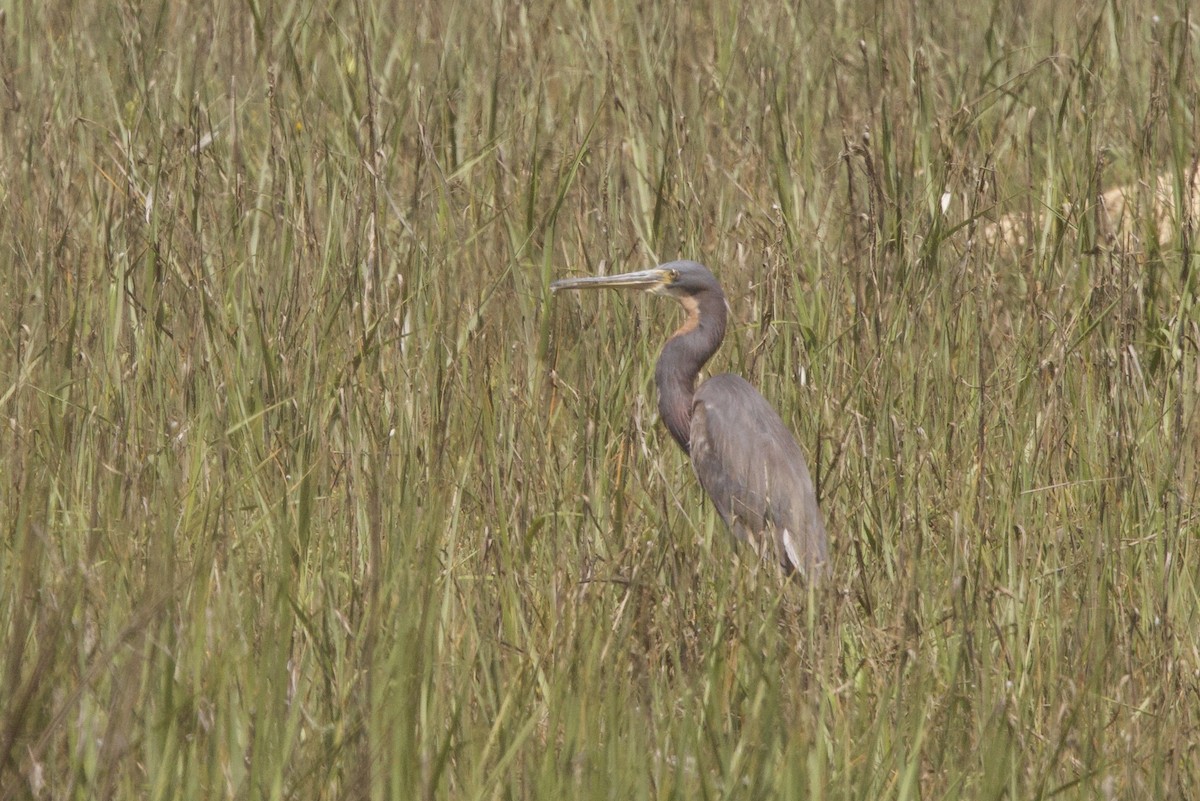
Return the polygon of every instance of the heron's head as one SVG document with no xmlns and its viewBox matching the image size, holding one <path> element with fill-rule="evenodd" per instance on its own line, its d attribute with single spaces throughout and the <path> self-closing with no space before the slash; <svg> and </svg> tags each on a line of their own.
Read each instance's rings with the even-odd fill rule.
<svg viewBox="0 0 1200 801">
<path fill-rule="evenodd" d="M 706 293 L 723 297 L 720 286 L 713 274 L 705 267 L 697 262 L 684 260 L 666 263 L 652 269 L 610 276 L 561 279 L 553 282 L 549 287 L 553 290 L 595 288 L 617 288 L 640 289 L 660 295 L 669 295 L 689 306 L 688 301 Z"/>
</svg>

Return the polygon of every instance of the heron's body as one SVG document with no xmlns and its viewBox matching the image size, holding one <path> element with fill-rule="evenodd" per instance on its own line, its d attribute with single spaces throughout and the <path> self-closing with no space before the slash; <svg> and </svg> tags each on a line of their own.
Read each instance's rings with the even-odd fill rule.
<svg viewBox="0 0 1200 801">
<path fill-rule="evenodd" d="M 802 450 L 774 410 L 758 392 L 742 377 L 724 373 L 704 381 L 694 395 L 690 457 L 701 484 L 736 538 L 749 542 L 762 557 L 771 554 L 787 572 L 798 571 L 810 580 L 818 577 L 827 559 L 826 533 Z"/>
<path fill-rule="evenodd" d="M 640 288 L 675 297 L 687 311 L 687 319 L 666 343 L 655 367 L 660 415 L 674 439 L 689 456 L 700 482 L 735 537 L 750 543 L 761 556 L 773 556 L 788 573 L 796 571 L 812 581 L 819 577 L 827 560 L 826 533 L 805 459 L 797 442 L 770 404 L 743 378 L 729 374 L 714 375 L 696 387 L 698 372 L 720 345 L 726 326 L 726 302 L 716 278 L 701 264 L 685 261 L 666 264 L 653 270 L 603 278 L 562 280 L 551 285 L 554 289 L 613 286 Z"/>
</svg>

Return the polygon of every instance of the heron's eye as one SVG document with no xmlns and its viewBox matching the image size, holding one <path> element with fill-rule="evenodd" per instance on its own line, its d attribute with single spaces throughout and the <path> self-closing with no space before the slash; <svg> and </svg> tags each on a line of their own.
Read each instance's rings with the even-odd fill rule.
<svg viewBox="0 0 1200 801">
<path fill-rule="evenodd" d="M 668 274 L 668 278 L 669 282 L 673 283 L 678 280 L 679 274 L 677 270 L 671 269 Z"/>
</svg>

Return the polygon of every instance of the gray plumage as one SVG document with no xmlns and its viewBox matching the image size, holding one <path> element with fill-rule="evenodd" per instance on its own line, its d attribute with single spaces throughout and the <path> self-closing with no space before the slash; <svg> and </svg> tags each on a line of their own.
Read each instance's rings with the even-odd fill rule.
<svg viewBox="0 0 1200 801">
<path fill-rule="evenodd" d="M 675 297 L 688 313 L 686 321 L 666 342 L 655 366 L 660 415 L 674 439 L 690 457 L 698 479 L 735 537 L 749 543 L 762 557 L 773 557 L 787 573 L 797 573 L 812 582 L 820 577 L 827 563 L 827 537 L 807 464 L 798 443 L 769 403 L 743 378 L 729 374 L 714 375 L 696 388 L 696 375 L 722 342 L 726 326 L 726 300 L 717 280 L 709 270 L 696 262 L 678 261 L 649 270 L 622 275 L 554 281 L 553 290 L 593 287 L 637 288 Z"/>
<path fill-rule="evenodd" d="M 826 534 L 806 460 L 794 437 L 768 402 L 743 378 L 728 373 L 709 377 L 696 391 L 692 407 L 690 457 L 697 477 L 732 533 L 762 556 L 772 555 L 786 572 L 799 571 L 806 579 L 817 579 L 827 561 Z"/>
</svg>

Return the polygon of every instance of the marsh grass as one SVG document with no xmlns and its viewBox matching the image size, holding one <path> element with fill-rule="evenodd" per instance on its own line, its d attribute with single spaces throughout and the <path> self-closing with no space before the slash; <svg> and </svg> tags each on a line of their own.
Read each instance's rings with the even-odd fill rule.
<svg viewBox="0 0 1200 801">
<path fill-rule="evenodd" d="M 0 592 L 0 796 L 7 798 L 1064 798 L 1189 797 L 1200 773 L 1197 502 L 1200 437 L 1194 215 L 1178 202 L 1165 240 L 1155 210 L 1121 242 L 1104 239 L 1080 198 L 1167 173 L 1184 188 L 1196 163 L 1197 25 L 1186 2 L 1143 13 L 1116 3 L 939 4 L 846 2 L 827 6 L 461 3 L 403 8 L 354 3 L 7 3 L 0 33 L 0 231 L 4 244 Z M 720 273 L 734 321 L 712 368 L 746 374 L 783 413 L 808 451 L 833 539 L 833 579 L 810 596 L 734 547 L 654 414 L 653 360 L 677 310 L 638 296 L 549 297 L 551 276 L 633 268 L 674 257 L 701 258 Z M 1027 230 L 1017 248 L 981 234 L 1006 214 Z"/>
</svg>

